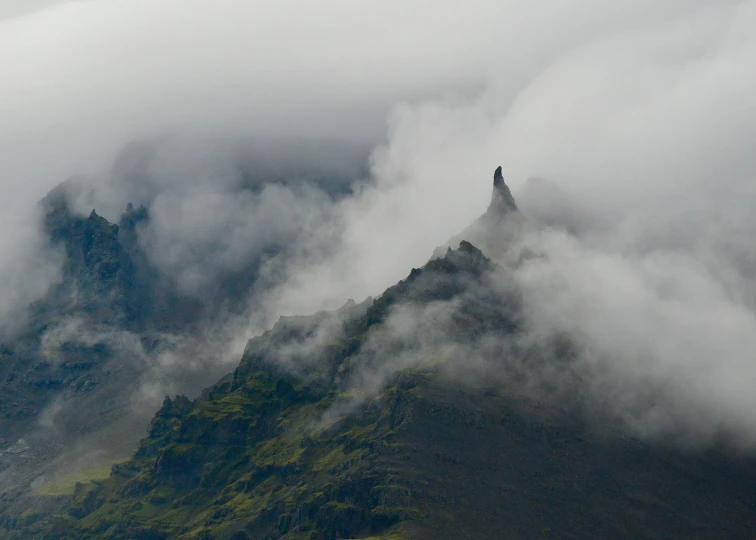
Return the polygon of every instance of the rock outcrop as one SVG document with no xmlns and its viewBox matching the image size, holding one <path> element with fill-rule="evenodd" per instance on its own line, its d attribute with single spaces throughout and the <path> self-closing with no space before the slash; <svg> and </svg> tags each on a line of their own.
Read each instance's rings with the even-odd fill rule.
<svg viewBox="0 0 756 540">
<path fill-rule="evenodd" d="M 78 214 L 70 207 L 69 194 L 64 185 L 51 192 L 41 203 L 45 213 L 43 226 L 53 246 L 61 247 L 65 254 L 60 283 L 52 287 L 47 297 L 36 305 L 37 313 L 33 314 L 39 322 L 50 317 L 58 318 L 67 313 L 82 312 L 94 317 L 101 323 L 118 324 L 136 317 L 134 302 L 135 268 L 132 260 L 119 240 L 119 226 L 110 222 L 92 210 L 88 217 Z"/>
<path fill-rule="evenodd" d="M 510 212 L 517 211 L 518 209 L 514 199 L 509 188 L 505 183 L 502 172 L 502 167 L 500 166 L 495 170 L 493 182 L 493 192 L 491 201 L 487 213 L 490 214 L 504 215 Z"/>
</svg>

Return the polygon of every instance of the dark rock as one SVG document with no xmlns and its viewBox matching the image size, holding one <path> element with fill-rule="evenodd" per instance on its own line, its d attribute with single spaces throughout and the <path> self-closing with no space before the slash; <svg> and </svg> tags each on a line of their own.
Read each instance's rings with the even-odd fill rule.
<svg viewBox="0 0 756 540">
<path fill-rule="evenodd" d="M 119 241 L 119 226 L 109 222 L 93 210 L 86 218 L 75 213 L 69 203 L 69 190 L 62 186 L 49 194 L 41 203 L 45 215 L 43 224 L 52 244 L 63 248 L 66 256 L 62 269 L 63 273 L 61 283 L 52 287 L 46 299 L 35 305 L 34 319 L 41 322 L 50 317 L 59 317 L 66 312 L 81 310 L 97 317 L 98 322 L 115 324 L 133 320 L 137 315 L 135 307 L 135 270 L 132 260 Z"/>
<path fill-rule="evenodd" d="M 502 215 L 514 211 L 518 210 L 517 206 L 509 188 L 505 183 L 502 172 L 502 167 L 500 166 L 495 170 L 493 182 L 493 192 L 491 202 L 488 209 L 488 213 L 494 213 Z"/>
</svg>

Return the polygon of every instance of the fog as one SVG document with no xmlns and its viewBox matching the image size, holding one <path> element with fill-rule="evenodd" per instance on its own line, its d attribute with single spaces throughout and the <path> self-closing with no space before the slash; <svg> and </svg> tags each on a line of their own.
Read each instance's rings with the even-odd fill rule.
<svg viewBox="0 0 756 540">
<path fill-rule="evenodd" d="M 263 258 L 259 273 L 271 286 L 254 292 L 256 309 L 238 332 L 254 334 L 282 314 L 303 314 L 376 295 L 426 262 L 435 248 L 460 232 L 486 209 L 491 189 L 491 174 L 498 164 L 525 214 L 539 202 L 527 199 L 526 179 L 539 175 L 556 183 L 590 212 L 593 225 L 576 237 L 557 230 L 533 233 L 520 241 L 543 256 L 519 268 L 513 280 L 522 288 L 535 336 L 560 331 L 573 333 L 582 345 L 587 373 L 610 374 L 613 403 L 623 409 L 631 426 L 646 425 L 652 411 L 663 433 L 673 422 L 702 433 L 704 439 L 723 425 L 755 437 L 750 389 L 756 381 L 751 335 L 756 331 L 752 211 L 756 155 L 756 1 L 529 2 L 338 1 L 303 6 L 292 2 L 98 0 L 38 4 L 38 8 L 0 10 L 0 317 L 5 325 L 56 280 L 59 255 L 43 248 L 33 204 L 52 187 L 73 174 L 95 189 L 78 201 L 82 213 L 94 207 L 111 220 L 127 202 L 149 202 L 153 222 L 140 238 L 157 268 L 188 294 L 202 296 L 223 273 L 244 268 L 274 244 L 288 246 L 285 256 Z M 314 184 L 272 185 L 242 193 L 237 154 L 229 158 L 228 141 L 259 141 L 262 138 L 347 142 L 373 148 L 362 175 L 354 156 L 362 156 L 360 149 L 334 158 L 330 165 L 353 176 L 360 186 L 336 198 Z M 133 140 L 181 141 L 162 148 L 137 179 L 119 169 L 118 154 Z M 635 417 L 636 388 L 650 380 L 670 389 L 665 411 L 689 411 L 689 415 L 658 414 L 658 408 Z M 300 151 L 281 152 L 282 167 Z"/>
</svg>

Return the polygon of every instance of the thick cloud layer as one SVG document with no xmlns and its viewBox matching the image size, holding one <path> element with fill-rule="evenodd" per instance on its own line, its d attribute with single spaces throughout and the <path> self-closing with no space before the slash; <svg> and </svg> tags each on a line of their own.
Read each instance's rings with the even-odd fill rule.
<svg viewBox="0 0 756 540">
<path fill-rule="evenodd" d="M 55 256 L 43 251 L 28 210 L 45 191 L 71 174 L 107 171 L 116 153 L 131 140 L 173 134 L 204 138 L 266 136 L 384 141 L 371 155 L 369 180 L 354 194 L 334 202 L 311 188 L 271 186 L 239 196 L 239 176 L 213 153 L 176 154 L 147 184 L 101 182 L 93 199 L 106 215 L 141 195 L 152 201 L 152 234 L 143 236 L 159 269 L 195 295 L 225 271 L 241 268 L 265 245 L 295 243 L 284 262 L 272 256 L 260 271 L 285 284 L 264 294 L 268 313 L 303 313 L 380 293 L 476 218 L 488 204 L 491 172 L 501 163 L 516 198 L 530 175 L 553 179 L 580 202 L 600 226 L 573 238 L 554 231 L 523 240 L 545 257 L 520 268 L 517 279 L 528 295 L 533 327 L 549 332 L 566 330 L 581 338 L 587 358 L 605 358 L 622 391 L 614 403 L 633 402 L 631 389 L 648 379 L 670 383 L 671 409 L 696 411 L 705 432 L 727 422 L 748 433 L 756 423 L 748 388 L 756 383 L 749 336 L 754 328 L 753 239 L 756 222 L 749 211 L 754 194 L 756 123 L 756 35 L 756 2 L 699 0 L 544 3 L 525 2 L 325 1 L 308 7 L 289 2 L 100 0 L 65 2 L 20 16 L 0 15 L 0 62 L 6 75 L 0 88 L 0 174 L 2 233 L 0 317 L 9 320 L 56 276 Z"/>
</svg>

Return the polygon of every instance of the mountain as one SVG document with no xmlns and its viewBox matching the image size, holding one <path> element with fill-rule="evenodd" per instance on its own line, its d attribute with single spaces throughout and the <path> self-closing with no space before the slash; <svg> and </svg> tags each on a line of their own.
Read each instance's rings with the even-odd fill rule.
<svg viewBox="0 0 756 540">
<path fill-rule="evenodd" d="M 73 496 L 41 497 L 16 514 L 5 514 L 2 525 L 9 538 L 199 538 L 203 539 L 288 538 L 660 538 L 751 538 L 756 524 L 756 459 L 723 448 L 683 450 L 634 439 L 618 429 L 609 413 L 586 417 L 576 398 L 547 399 L 529 393 L 520 366 L 539 362 L 555 368 L 571 363 L 570 344 L 559 337 L 533 345 L 518 339 L 526 326 L 521 297 L 508 266 L 496 264 L 470 240 L 462 239 L 374 299 L 347 302 L 340 310 L 280 319 L 270 330 L 249 342 L 237 368 L 193 400 L 183 396 L 166 398 L 133 456 L 112 466 L 108 478 L 76 483 Z M 491 207 L 466 233 L 494 248 L 513 234 L 509 227 L 528 226 L 497 169 Z M 49 518 L 51 497 L 57 501 L 57 514 Z"/>
</svg>

